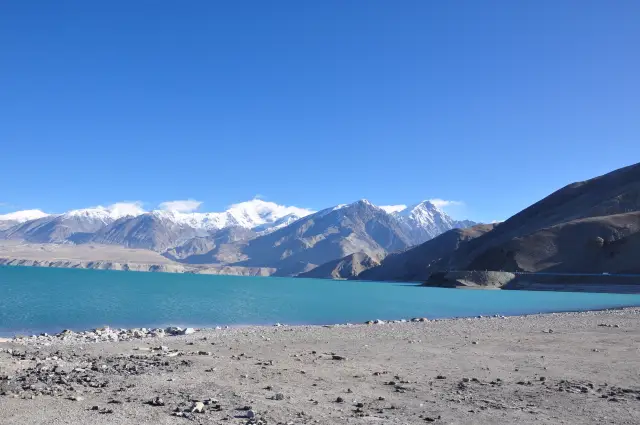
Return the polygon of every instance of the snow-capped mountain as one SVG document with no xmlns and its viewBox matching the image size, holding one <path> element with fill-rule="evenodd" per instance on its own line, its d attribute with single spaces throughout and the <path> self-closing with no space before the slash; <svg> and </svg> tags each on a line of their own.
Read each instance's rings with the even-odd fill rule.
<svg viewBox="0 0 640 425">
<path fill-rule="evenodd" d="M 92 234 L 123 217 L 132 217 L 145 212 L 137 204 L 123 203 L 118 203 L 107 207 L 100 206 L 84 209 L 72 210 L 62 214 L 54 215 L 46 215 L 42 217 L 25 221 L 5 230 L 3 235 L 5 239 L 21 239 L 29 242 L 46 243 L 82 243 L 90 239 Z"/>
<path fill-rule="evenodd" d="M 422 239 L 423 242 L 455 227 L 454 220 L 429 201 L 422 201 L 420 203 L 394 213 L 399 219 L 410 228 L 413 233 L 413 237 L 417 239 Z"/>
<path fill-rule="evenodd" d="M 145 213 L 145 210 L 137 203 L 116 203 L 107 207 L 99 206 L 83 209 L 72 210 L 61 215 L 67 218 L 75 218 L 93 221 L 101 221 L 107 224 L 124 217 L 135 217 Z"/>
<path fill-rule="evenodd" d="M 155 210 L 147 213 L 138 203 L 123 203 L 73 210 L 57 215 L 48 215 L 37 210 L 20 212 L 5 215 L 6 220 L 0 222 L 0 230 L 5 230 L 1 236 L 7 239 L 21 239 L 32 242 L 55 243 L 78 243 L 90 241 L 121 244 L 127 246 L 154 249 L 166 249 L 176 243 L 182 243 L 187 237 L 205 236 L 209 233 L 231 227 L 240 227 L 266 233 L 285 226 L 313 212 L 302 208 L 281 205 L 257 199 L 232 205 L 225 212 L 185 212 L 166 210 Z M 167 233 L 168 237 L 161 237 L 162 233 Z M 119 228 L 109 230 L 110 226 Z"/>
<path fill-rule="evenodd" d="M 296 207 L 284 206 L 258 199 L 248 201 L 232 205 L 225 212 L 217 212 L 201 213 L 197 212 L 187 213 L 175 211 L 160 210 L 152 211 L 155 216 L 162 219 L 170 220 L 176 223 L 186 225 L 196 229 L 203 229 L 208 231 L 217 230 L 229 227 L 240 227 L 251 229 L 266 230 L 274 226 L 280 227 L 314 212 L 313 211 Z"/>
<path fill-rule="evenodd" d="M 0 221 L 11 221 L 16 223 L 20 223 L 45 217 L 49 215 L 40 210 L 36 209 L 32 209 L 30 210 L 26 210 L 0 215 Z"/>
<path fill-rule="evenodd" d="M 0 237 L 43 243 L 96 243 L 154 250 L 179 261 L 197 263 L 214 263 L 277 268 L 280 274 L 294 274 L 308 270 L 318 265 L 357 253 L 364 253 L 372 258 L 383 258 L 386 254 L 419 244 L 453 228 L 471 226 L 473 222 L 457 222 L 428 200 L 409 207 L 403 205 L 377 206 L 365 199 L 348 204 L 342 204 L 316 212 L 306 209 L 255 199 L 233 205 L 223 212 L 187 212 L 184 208 L 144 211 L 138 203 L 123 203 L 69 211 L 63 214 L 46 216 L 18 223 L 0 232 Z M 185 200 L 165 204 L 184 206 Z M 17 215 L 27 220 L 27 214 Z"/>
<path fill-rule="evenodd" d="M 0 215 L 0 231 L 7 229 L 19 224 L 29 221 L 39 219 L 50 215 L 40 210 L 33 209 L 31 210 L 26 210 Z"/>
</svg>

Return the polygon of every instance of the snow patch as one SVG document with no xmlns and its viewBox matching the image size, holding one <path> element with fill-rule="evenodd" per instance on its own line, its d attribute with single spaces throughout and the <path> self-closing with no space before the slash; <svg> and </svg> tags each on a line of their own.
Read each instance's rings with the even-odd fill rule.
<svg viewBox="0 0 640 425">
<path fill-rule="evenodd" d="M 50 215 L 40 210 L 36 209 L 32 209 L 30 210 L 26 210 L 0 215 L 0 221 L 13 221 L 19 223 L 23 223 L 29 221 L 46 217 Z"/>
<path fill-rule="evenodd" d="M 379 208 L 383 209 L 386 212 L 390 214 L 400 212 L 406 209 L 407 209 L 407 205 L 390 205 L 386 206 L 380 206 Z"/>
</svg>

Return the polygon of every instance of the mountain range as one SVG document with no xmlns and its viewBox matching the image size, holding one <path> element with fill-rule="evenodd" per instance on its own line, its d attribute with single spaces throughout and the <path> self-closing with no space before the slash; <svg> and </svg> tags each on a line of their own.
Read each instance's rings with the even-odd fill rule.
<svg viewBox="0 0 640 425">
<path fill-rule="evenodd" d="M 181 212 L 165 210 L 145 211 L 137 205 L 124 204 L 75 210 L 60 214 L 46 214 L 38 210 L 24 211 L 0 216 L 0 239 L 33 243 L 82 245 L 89 244 L 111 245 L 155 251 L 174 261 L 187 264 L 210 264 L 244 267 L 261 267 L 275 269 L 278 275 L 295 275 L 309 271 L 320 265 L 356 253 L 361 253 L 377 261 L 392 252 L 405 249 L 428 240 L 450 229 L 470 227 L 474 222 L 454 220 L 427 200 L 410 207 L 400 206 L 376 206 L 366 200 L 332 207 L 316 212 L 302 208 L 283 206 L 271 202 L 256 199 L 233 205 L 227 211 L 216 213 Z"/>
</svg>

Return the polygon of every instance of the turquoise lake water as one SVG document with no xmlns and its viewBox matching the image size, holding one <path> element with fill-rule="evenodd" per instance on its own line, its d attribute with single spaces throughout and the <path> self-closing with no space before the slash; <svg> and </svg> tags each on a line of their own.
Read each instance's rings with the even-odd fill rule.
<svg viewBox="0 0 640 425">
<path fill-rule="evenodd" d="M 389 320 L 416 317 L 440 318 L 498 314 L 509 315 L 608 308 L 640 305 L 640 294 L 623 294 L 464 290 L 419 287 L 411 284 L 283 278 L 267 278 L 173 274 L 0 266 L 0 334 L 5 335 L 56 332 L 66 328 L 80 330 L 106 325 L 114 327 L 206 326 L 286 323 L 291 324 L 316 324 L 355 323 L 373 319 Z"/>
</svg>

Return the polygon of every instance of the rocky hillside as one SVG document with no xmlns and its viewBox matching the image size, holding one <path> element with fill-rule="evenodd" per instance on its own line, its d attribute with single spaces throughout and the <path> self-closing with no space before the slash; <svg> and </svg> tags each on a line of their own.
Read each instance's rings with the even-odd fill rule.
<svg viewBox="0 0 640 425">
<path fill-rule="evenodd" d="M 393 253 L 384 258 L 380 265 L 363 271 L 353 278 L 365 280 L 398 281 L 417 281 L 426 280 L 432 272 L 431 267 L 447 258 L 462 245 L 492 230 L 497 224 L 489 224 L 485 225 L 478 225 L 464 229 L 453 229 L 442 234 L 433 239 L 404 251 Z"/>
<path fill-rule="evenodd" d="M 433 274 L 454 270 L 489 270 L 511 272 L 588 273 L 640 273 L 640 263 L 636 260 L 640 248 L 640 163 L 585 181 L 571 184 L 557 191 L 493 228 L 478 226 L 458 232 L 449 232 L 410 250 L 387 257 L 379 267 L 363 272 L 359 278 L 381 280 L 402 280 L 423 281 Z M 461 237 L 464 233 L 470 237 Z"/>
<path fill-rule="evenodd" d="M 299 274 L 297 277 L 306 278 L 336 279 L 344 279 L 355 278 L 364 271 L 380 265 L 380 261 L 371 257 L 365 253 L 359 252 L 347 256 L 337 260 L 331 261 L 315 268 L 307 272 Z"/>
</svg>

